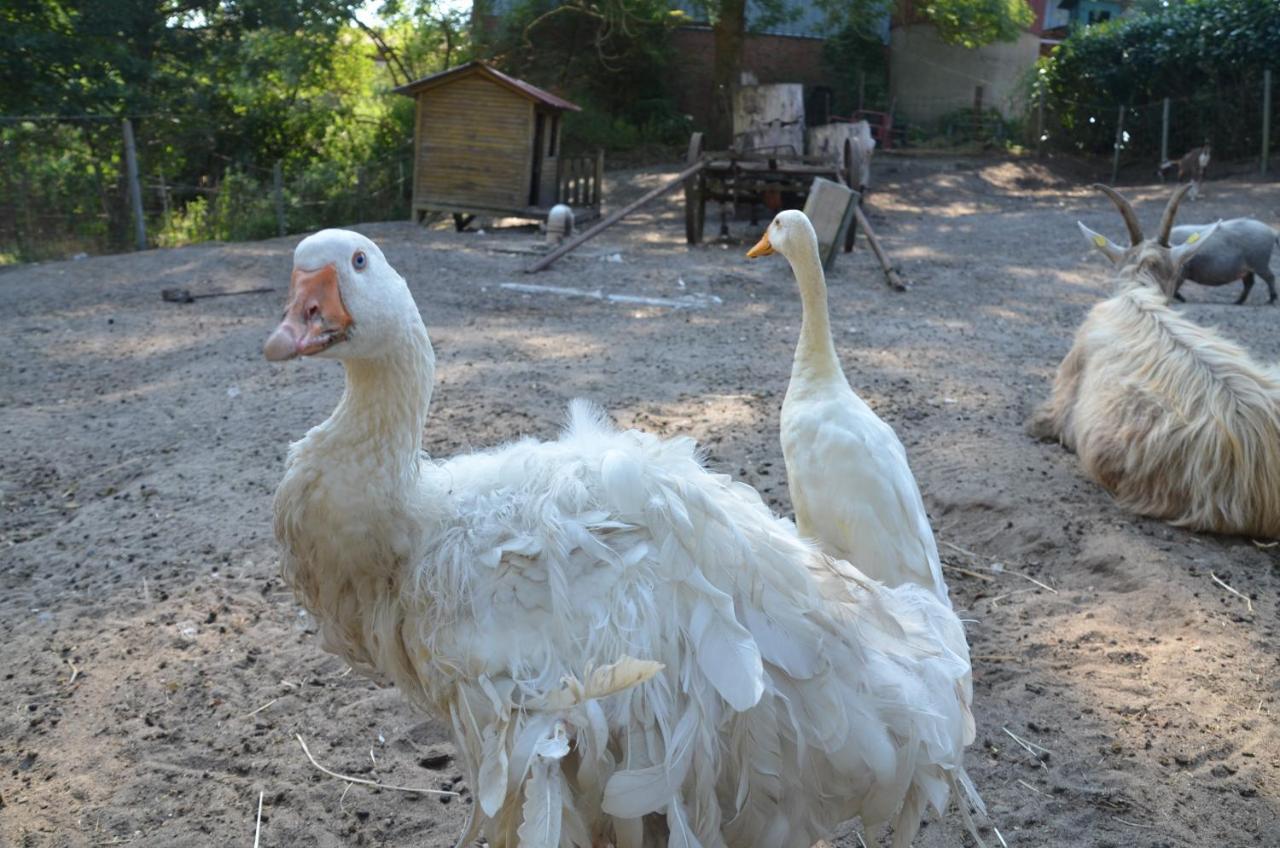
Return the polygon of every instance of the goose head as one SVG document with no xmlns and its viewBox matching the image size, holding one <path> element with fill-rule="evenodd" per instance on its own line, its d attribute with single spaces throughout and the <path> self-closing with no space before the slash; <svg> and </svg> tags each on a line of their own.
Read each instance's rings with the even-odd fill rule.
<svg viewBox="0 0 1280 848">
<path fill-rule="evenodd" d="M 356 232 L 328 228 L 305 238 L 295 249 L 288 299 L 282 321 L 265 342 L 264 353 L 267 360 L 280 361 L 302 356 L 315 356 L 340 359 L 366 359 L 378 357 L 402 340 L 411 320 L 420 321 L 416 305 L 403 278 L 391 267 L 375 243 Z"/>
<path fill-rule="evenodd" d="M 785 210 L 778 213 L 758 242 L 747 254 L 748 258 L 755 258 L 780 253 L 791 262 L 811 252 L 816 257 L 818 250 L 818 243 L 816 234 L 810 221 L 804 213 L 798 210 Z"/>
</svg>

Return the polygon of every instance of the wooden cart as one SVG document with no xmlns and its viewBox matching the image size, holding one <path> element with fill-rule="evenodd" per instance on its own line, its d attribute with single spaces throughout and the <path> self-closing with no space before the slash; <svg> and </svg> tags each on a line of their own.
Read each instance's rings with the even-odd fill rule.
<svg viewBox="0 0 1280 848">
<path fill-rule="evenodd" d="M 822 177 L 854 187 L 850 175 L 854 173 L 851 147 L 846 143 L 842 161 L 837 163 L 828 158 L 799 155 L 789 148 L 782 150 L 724 151 L 706 152 L 703 148 L 703 133 L 693 133 L 689 144 L 686 163 L 689 167 L 700 161 L 705 165 L 684 182 L 686 238 L 691 245 L 702 241 L 708 200 L 726 204 L 742 204 L 751 207 L 752 224 L 758 224 L 758 211 L 762 206 L 773 213 L 785 208 L 801 208 L 814 178 Z M 722 219 L 722 234 L 728 223 Z"/>
</svg>

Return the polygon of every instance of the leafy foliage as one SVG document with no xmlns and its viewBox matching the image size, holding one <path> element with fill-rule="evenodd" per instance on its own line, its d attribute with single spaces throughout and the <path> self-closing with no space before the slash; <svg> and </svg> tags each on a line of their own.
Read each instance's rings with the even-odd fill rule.
<svg viewBox="0 0 1280 848">
<path fill-rule="evenodd" d="M 1075 31 L 1041 63 L 1038 75 L 1049 109 L 1057 116 L 1062 132 L 1080 151 L 1102 153 L 1111 150 L 1115 129 L 1113 116 L 1120 103 L 1131 107 L 1131 119 L 1153 121 L 1163 97 L 1175 100 L 1175 128 L 1193 125 L 1209 136 L 1220 152 L 1254 153 L 1261 142 L 1257 135 L 1262 73 L 1269 65 L 1280 72 L 1280 5 L 1273 0 L 1191 0 L 1167 7 L 1148 5 L 1151 11 Z M 1159 132 L 1131 133 L 1130 151 L 1148 156 L 1158 151 Z M 1196 133 L 1174 148 L 1199 144 L 1205 139 Z"/>
<path fill-rule="evenodd" d="M 13 0 L 0 7 L 0 113 L 65 117 L 58 121 L 0 122 L 0 249 L 27 259 L 58 252 L 65 236 L 95 250 L 127 244 L 130 217 L 125 202 L 120 117 L 133 118 L 148 215 L 158 243 L 172 244 L 188 238 L 239 238 L 275 235 L 271 166 L 283 164 L 290 230 L 408 213 L 403 190 L 410 172 L 413 102 L 389 93 L 390 87 L 467 59 L 469 44 L 457 14 L 440 10 L 429 0 L 385 2 L 378 29 L 354 17 L 360 0 Z"/>
<path fill-rule="evenodd" d="M 866 31 L 863 26 L 851 22 L 842 27 L 836 35 L 826 41 L 823 48 L 823 64 L 827 73 L 835 83 L 834 114 L 849 115 L 859 107 L 858 97 L 861 84 L 863 97 L 863 109 L 886 110 L 889 99 L 889 72 L 887 52 L 878 35 Z"/>
<path fill-rule="evenodd" d="M 915 7 L 923 18 L 934 25 L 943 41 L 969 48 L 974 48 L 996 41 L 1012 41 L 1034 21 L 1034 14 L 1026 0 L 924 0 Z"/>
<path fill-rule="evenodd" d="M 1185 4 L 1168 7 L 1159 12 L 1119 19 L 1107 24 L 1078 29 L 1057 48 L 1046 63 L 1046 81 L 1049 93 L 1095 100 L 1106 93 L 1118 102 L 1145 102 L 1175 92 L 1189 92 L 1209 85 L 1238 83 L 1255 77 L 1280 54 L 1280 6 L 1270 0 L 1189 0 Z"/>
<path fill-rule="evenodd" d="M 504 17 L 489 47 L 498 63 L 505 71 L 560 93 L 584 107 L 584 113 L 566 115 L 564 130 L 567 148 L 623 150 L 644 144 L 671 144 L 688 140 L 689 122 L 676 111 L 670 84 L 673 66 L 670 32 L 685 19 L 664 0 L 614 0 L 600 4 L 586 0 L 525 0 Z"/>
</svg>

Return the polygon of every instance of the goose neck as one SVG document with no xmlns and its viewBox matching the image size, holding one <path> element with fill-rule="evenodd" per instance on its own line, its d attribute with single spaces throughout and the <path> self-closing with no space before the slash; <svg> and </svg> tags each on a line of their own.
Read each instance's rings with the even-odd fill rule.
<svg viewBox="0 0 1280 848">
<path fill-rule="evenodd" d="M 416 468 L 433 388 L 434 374 L 434 354 L 424 327 L 419 327 L 407 343 L 380 357 L 344 360 L 347 387 L 331 418 L 330 432 L 358 457 L 375 456 L 387 464 L 404 468 Z"/>
<path fill-rule="evenodd" d="M 820 376 L 839 373 L 840 369 L 831 333 L 827 289 L 824 274 L 815 244 L 811 249 L 802 251 L 795 257 L 787 257 L 797 281 L 802 301 L 802 322 L 793 371 L 814 376 Z"/>
</svg>

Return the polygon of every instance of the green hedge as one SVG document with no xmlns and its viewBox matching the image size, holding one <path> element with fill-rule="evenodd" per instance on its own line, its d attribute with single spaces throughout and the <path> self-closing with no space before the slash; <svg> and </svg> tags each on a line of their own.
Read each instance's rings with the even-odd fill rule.
<svg viewBox="0 0 1280 848">
<path fill-rule="evenodd" d="M 1270 67 L 1277 76 L 1275 88 L 1280 89 L 1280 3 L 1275 0 L 1189 0 L 1075 31 L 1040 63 L 1037 81 L 1032 81 L 1032 98 L 1042 88 L 1053 123 L 1049 140 L 1084 153 L 1106 154 L 1114 148 L 1116 110 L 1123 103 L 1134 112 L 1131 136 L 1126 143 L 1127 156 L 1155 156 L 1159 149 L 1159 111 L 1164 97 L 1173 101 L 1171 154 L 1210 138 L 1220 159 L 1257 155 L 1261 145 L 1262 72 Z"/>
</svg>

